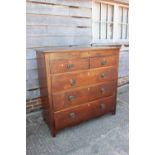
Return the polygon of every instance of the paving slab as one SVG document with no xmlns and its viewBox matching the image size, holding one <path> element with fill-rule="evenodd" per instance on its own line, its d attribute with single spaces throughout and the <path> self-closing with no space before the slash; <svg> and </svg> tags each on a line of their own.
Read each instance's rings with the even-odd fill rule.
<svg viewBox="0 0 155 155">
<path fill-rule="evenodd" d="M 75 126 L 65 129 L 59 132 L 55 138 L 52 137 L 49 129 L 46 124 L 43 120 L 41 111 L 36 113 L 27 115 L 27 139 L 26 143 L 27 155 L 129 155 L 129 139 L 128 135 L 129 131 L 128 132 L 129 124 L 129 107 L 128 103 L 129 99 L 128 95 L 129 93 L 129 85 L 123 86 L 118 88 L 117 110 L 116 115 L 107 114 L 98 118 L 93 119 Z"/>
</svg>

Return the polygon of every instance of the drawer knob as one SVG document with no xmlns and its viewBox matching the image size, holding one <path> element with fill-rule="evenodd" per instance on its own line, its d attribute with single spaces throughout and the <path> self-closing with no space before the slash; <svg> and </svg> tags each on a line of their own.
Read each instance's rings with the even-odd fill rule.
<svg viewBox="0 0 155 155">
<path fill-rule="evenodd" d="M 101 78 L 103 78 L 107 75 L 105 73 L 101 73 Z"/>
<path fill-rule="evenodd" d="M 76 98 L 76 96 L 74 96 L 70 95 L 69 97 L 68 95 L 68 100 L 71 101 L 75 100 Z"/>
<path fill-rule="evenodd" d="M 101 60 L 101 65 L 106 65 L 107 63 L 106 59 L 105 61 L 104 59 L 102 62 Z"/>
<path fill-rule="evenodd" d="M 102 110 L 106 108 L 106 105 L 103 103 L 100 104 L 100 109 Z"/>
<path fill-rule="evenodd" d="M 103 86 L 101 89 L 101 93 L 104 93 L 106 90 Z"/>
<path fill-rule="evenodd" d="M 74 79 L 72 79 L 70 80 L 71 86 L 75 86 L 76 84 L 76 80 Z"/>
<path fill-rule="evenodd" d="M 74 112 L 70 112 L 72 113 L 69 113 L 69 117 L 73 119 L 77 116 L 76 115 Z"/>
<path fill-rule="evenodd" d="M 67 69 L 72 69 L 74 66 L 74 64 L 67 64 Z"/>
</svg>

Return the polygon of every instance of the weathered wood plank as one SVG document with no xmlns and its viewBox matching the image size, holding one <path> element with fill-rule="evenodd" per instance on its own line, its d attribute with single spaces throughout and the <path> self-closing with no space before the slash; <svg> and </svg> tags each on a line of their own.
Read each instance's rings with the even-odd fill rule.
<svg viewBox="0 0 155 155">
<path fill-rule="evenodd" d="M 25 72 L 27 72 L 26 75 L 26 80 L 34 79 L 38 79 L 38 70 L 36 69 L 30 69 Z"/>
<path fill-rule="evenodd" d="M 92 0 L 26 0 L 32 2 L 36 2 L 50 4 L 60 5 L 73 6 L 79 7 L 92 8 L 92 2 L 91 4 Z"/>
<path fill-rule="evenodd" d="M 26 49 L 26 57 L 27 61 L 29 59 L 36 59 L 36 51 L 33 49 Z"/>
<path fill-rule="evenodd" d="M 85 36 L 79 37 L 69 37 L 63 36 L 65 37 L 28 37 L 27 40 L 27 47 L 30 48 L 44 47 L 51 46 L 63 46 L 78 45 L 87 45 L 91 43 L 92 38 L 90 37 Z"/>
<path fill-rule="evenodd" d="M 38 89 L 30 91 L 26 91 L 26 99 L 29 100 L 27 99 L 32 99 L 40 97 L 40 90 Z"/>
<path fill-rule="evenodd" d="M 26 81 L 26 90 L 30 90 L 37 89 L 40 87 L 39 84 L 39 83 L 38 79 L 30 79 Z"/>
<path fill-rule="evenodd" d="M 67 16 L 65 17 L 61 16 L 45 15 L 28 14 L 27 14 L 27 25 L 50 25 L 61 26 L 59 25 L 66 26 L 80 26 L 91 27 L 92 23 L 91 25 L 91 19 L 85 18 L 75 18 Z"/>
<path fill-rule="evenodd" d="M 37 69 L 37 63 L 36 59 L 30 59 L 26 60 L 26 70 L 31 70 L 29 69 L 33 70 L 31 69 Z"/>
<path fill-rule="evenodd" d="M 34 14 L 38 14 L 53 15 L 69 16 L 82 17 L 92 18 L 91 17 L 91 9 L 89 8 L 71 8 L 67 6 L 51 5 L 41 4 L 35 3 L 31 3 L 27 2 L 27 8 L 26 12 L 29 13 Z"/>
<path fill-rule="evenodd" d="M 81 28 L 71 27 L 51 26 L 27 26 L 27 36 L 52 36 L 50 35 L 57 36 L 82 36 L 80 35 L 87 36 L 91 36 L 92 34 L 92 29 L 90 28 Z"/>
<path fill-rule="evenodd" d="M 125 50 L 124 52 L 123 49 L 120 53 L 119 66 L 119 77 L 122 77 L 129 76 L 129 52 Z"/>
</svg>

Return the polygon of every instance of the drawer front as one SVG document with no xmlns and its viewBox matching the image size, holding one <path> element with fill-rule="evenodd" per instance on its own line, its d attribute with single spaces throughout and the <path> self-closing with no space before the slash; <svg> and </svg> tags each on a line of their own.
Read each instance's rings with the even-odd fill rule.
<svg viewBox="0 0 155 155">
<path fill-rule="evenodd" d="M 93 83 L 98 83 L 102 82 L 109 81 L 117 79 L 118 74 L 117 67 L 105 67 L 97 69 L 93 70 L 90 70 L 89 75 L 90 80 L 90 84 Z"/>
<path fill-rule="evenodd" d="M 114 82 L 107 82 L 100 84 L 99 84 L 85 88 L 77 89 L 72 90 L 63 92 L 61 93 L 53 93 L 53 102 L 54 110 L 56 111 L 61 110 L 65 108 L 71 107 L 73 106 L 82 104 L 102 97 L 106 97 L 114 95 L 116 88 L 117 82 L 113 81 Z"/>
<path fill-rule="evenodd" d="M 89 94 L 88 88 L 82 88 L 84 89 L 80 89 L 71 91 L 67 91 L 63 93 L 57 93 L 53 94 L 53 102 L 54 110 L 56 111 L 66 108 L 77 105 L 81 104 L 85 102 L 88 102 L 88 98 Z"/>
<path fill-rule="evenodd" d="M 114 56 L 100 57 L 98 57 L 90 58 L 90 68 L 95 68 L 108 66 L 112 66 L 117 65 L 118 57 L 119 56 L 115 56 L 114 54 Z"/>
<path fill-rule="evenodd" d="M 51 74 L 53 74 L 67 72 L 75 71 L 80 70 L 84 70 L 89 68 L 89 59 L 76 59 L 74 60 L 63 60 L 51 61 L 50 64 L 50 68 L 51 72 L 50 70 Z"/>
<path fill-rule="evenodd" d="M 55 121 L 55 125 L 57 129 L 60 129 L 69 126 L 74 125 L 81 122 L 92 118 L 95 117 L 102 115 L 113 110 L 114 108 L 115 103 L 115 99 L 114 97 L 111 97 L 107 98 L 103 98 L 95 101 L 80 105 L 80 106 L 75 107 L 65 110 L 57 112 L 54 113 Z"/>
<path fill-rule="evenodd" d="M 104 68 L 95 69 L 87 71 L 82 71 L 74 73 L 66 73 L 58 75 L 53 75 L 52 78 L 52 91 L 55 92 L 56 92 L 69 89 L 72 88 L 84 86 L 93 84 L 98 83 L 99 83 L 111 80 L 115 80 L 117 77 L 117 68 L 115 67 L 102 67 Z"/>
<path fill-rule="evenodd" d="M 116 90 L 117 86 L 117 82 L 115 81 L 111 81 L 113 82 L 106 82 L 102 84 L 97 85 L 89 88 L 89 101 L 90 101 L 103 97 L 108 97 L 114 95 L 115 95 Z"/>
<path fill-rule="evenodd" d="M 110 96 L 112 97 L 102 98 L 103 99 L 96 100 L 92 102 L 91 103 L 93 104 L 88 104 L 89 108 L 88 109 L 88 119 L 103 115 L 104 114 L 110 112 L 112 112 L 113 111 L 115 107 L 116 101 L 114 96 Z"/>
<path fill-rule="evenodd" d="M 52 91 L 55 92 L 56 92 L 68 89 L 77 87 L 87 85 L 89 84 L 88 77 L 88 71 L 80 71 L 82 72 L 72 73 L 65 73 L 60 75 L 56 75 L 52 76 Z"/>
</svg>

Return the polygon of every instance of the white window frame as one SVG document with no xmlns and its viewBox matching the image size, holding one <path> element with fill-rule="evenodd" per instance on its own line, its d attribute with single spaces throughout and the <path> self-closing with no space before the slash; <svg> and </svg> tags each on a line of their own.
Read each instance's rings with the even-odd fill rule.
<svg viewBox="0 0 155 155">
<path fill-rule="evenodd" d="M 94 39 L 94 36 L 92 35 L 92 44 L 117 44 L 115 43 L 120 44 L 128 44 L 129 40 L 129 36 L 127 39 L 118 39 L 118 29 L 119 17 L 118 10 L 119 12 L 119 7 L 123 7 L 129 9 L 129 6 L 124 4 L 109 2 L 101 0 L 92 0 L 92 33 L 93 35 L 93 21 L 94 23 L 93 18 L 94 10 L 95 12 L 93 5 L 94 7 L 95 3 L 100 3 L 112 5 L 114 6 L 113 17 L 113 38 L 111 40 L 107 39 L 109 40 L 101 39 Z M 129 15 L 128 17 L 128 26 L 129 24 Z"/>
</svg>

